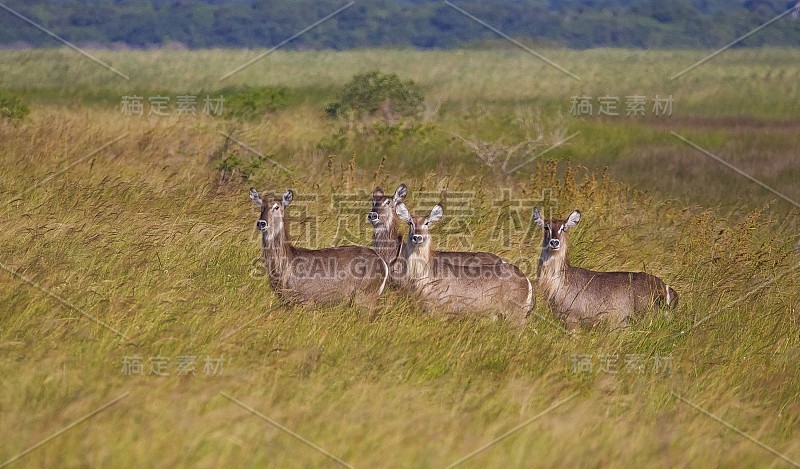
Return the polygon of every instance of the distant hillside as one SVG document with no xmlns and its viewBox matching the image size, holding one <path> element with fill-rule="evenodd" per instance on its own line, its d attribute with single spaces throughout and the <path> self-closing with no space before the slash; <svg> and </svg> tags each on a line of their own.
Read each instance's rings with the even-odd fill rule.
<svg viewBox="0 0 800 469">
<path fill-rule="evenodd" d="M 8 0 L 3 5 L 71 42 L 109 47 L 140 47 L 165 46 L 196 48 L 221 47 L 272 47 L 348 4 L 348 0 L 229 0 L 100 0 L 83 2 L 46 0 L 35 4 L 20 0 Z M 502 0 L 490 2 L 471 0 L 453 0 L 453 4 L 514 38 L 574 48 L 605 47 L 720 47 L 793 7 L 795 0 L 783 0 Z M 359 0 L 355 4 L 287 44 L 288 48 L 338 49 L 384 46 L 431 48 L 460 47 L 498 38 L 496 34 L 440 0 Z M 0 45 L 7 47 L 48 46 L 57 44 L 56 40 L 6 9 L 0 8 Z M 739 44 L 746 47 L 769 45 L 800 46 L 800 21 L 796 15 L 788 14 Z"/>
</svg>

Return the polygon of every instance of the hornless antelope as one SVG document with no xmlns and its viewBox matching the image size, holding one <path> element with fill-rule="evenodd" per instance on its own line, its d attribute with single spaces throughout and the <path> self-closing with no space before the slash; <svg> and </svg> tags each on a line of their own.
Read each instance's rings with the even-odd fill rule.
<svg viewBox="0 0 800 469">
<path fill-rule="evenodd" d="M 373 226 L 372 246 L 381 258 L 391 267 L 394 261 L 399 257 L 402 244 L 402 237 L 398 229 L 397 217 L 395 213 L 395 207 L 404 200 L 407 194 L 407 188 L 406 184 L 401 184 L 397 189 L 392 197 L 387 196 L 380 187 L 376 187 L 372 195 L 372 208 L 367 216 L 368 220 Z"/>
<path fill-rule="evenodd" d="M 398 224 L 398 217 L 396 213 L 396 207 L 403 202 L 408 192 L 406 184 L 401 184 L 397 189 L 392 197 L 387 196 L 380 187 L 376 187 L 372 195 L 372 208 L 367 217 L 374 227 L 372 241 L 373 248 L 390 267 L 390 283 L 396 284 L 399 277 L 402 277 L 403 266 L 401 258 L 403 243 Z M 462 265 L 490 264 L 503 263 L 502 259 L 494 254 L 483 252 L 439 252 L 439 258 L 448 263 Z"/>
<path fill-rule="evenodd" d="M 387 264 L 370 248 L 359 246 L 345 246 L 311 250 L 292 246 L 288 238 L 285 209 L 293 200 L 293 191 L 287 190 L 279 200 L 268 198 L 263 199 L 255 189 L 250 188 L 250 199 L 261 208 L 261 214 L 256 226 L 262 233 L 263 258 L 271 286 L 287 301 L 304 304 L 328 304 L 352 301 L 363 306 L 372 307 L 385 287 L 389 272 Z"/>
<path fill-rule="evenodd" d="M 538 282 L 543 293 L 549 300 L 560 319 L 571 329 L 582 324 L 591 326 L 602 320 L 608 320 L 615 324 L 626 325 L 635 314 L 643 312 L 655 304 L 672 308 L 677 307 L 678 297 L 676 292 L 658 277 L 642 272 L 597 272 L 570 266 L 566 258 L 567 244 L 566 232 L 579 223 L 582 214 L 576 210 L 565 220 L 543 220 L 538 209 L 533 208 L 534 223 L 545 228 L 541 255 L 538 266 Z"/>
<path fill-rule="evenodd" d="M 518 267 L 504 261 L 483 263 L 481 259 L 486 253 L 450 253 L 435 251 L 431 246 L 430 225 L 443 217 L 443 208 L 437 204 L 427 216 L 412 217 L 403 203 L 396 207 L 396 214 L 409 225 L 409 234 L 402 253 L 405 269 L 402 280 L 404 286 L 420 296 L 427 309 L 437 307 L 448 313 L 486 313 L 505 316 L 513 325 L 522 326 L 533 305 L 533 289 L 530 281 Z"/>
</svg>

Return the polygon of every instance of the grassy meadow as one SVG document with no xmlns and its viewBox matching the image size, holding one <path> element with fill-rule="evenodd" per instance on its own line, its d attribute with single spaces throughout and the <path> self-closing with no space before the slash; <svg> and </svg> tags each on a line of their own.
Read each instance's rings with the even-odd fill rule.
<svg viewBox="0 0 800 469">
<path fill-rule="evenodd" d="M 551 50 L 541 52 L 581 78 L 577 81 L 519 50 L 275 52 L 224 80 L 219 78 L 265 51 L 91 51 L 129 77 L 129 81 L 68 49 L 0 51 L 0 89 L 23 97 L 32 112 L 20 122 L 0 121 L 0 467 L 260 467 L 447 467 L 455 462 L 464 467 L 791 467 L 800 461 L 800 222 L 794 201 L 800 200 L 800 51 L 788 49 L 730 50 L 675 80 L 669 78 L 704 57 L 709 51 Z M 260 239 L 253 226 L 259 213 L 246 196 L 250 185 L 273 193 L 291 187 L 299 198 L 290 208 L 292 239 L 301 247 L 370 242 L 369 195 L 376 184 L 391 192 L 402 181 L 409 186 L 408 208 L 421 213 L 442 200 L 446 219 L 431 231 L 441 249 L 492 251 L 517 264 L 533 279 L 541 239 L 529 216 L 533 204 L 561 217 L 578 208 L 584 217 L 570 235 L 570 263 L 598 270 L 646 270 L 663 278 L 680 293 L 680 306 L 669 315 L 654 311 L 627 330 L 564 331 L 541 298 L 523 331 L 486 318 L 453 319 L 424 313 L 403 292 L 387 291 L 373 313 L 346 306 L 312 309 L 282 306 L 259 270 Z M 419 122 L 386 127 L 327 119 L 324 106 L 354 73 L 374 69 L 397 73 L 422 85 L 427 105 Z M 177 116 L 173 106 L 177 95 L 215 95 L 228 86 L 284 87 L 286 105 L 253 121 L 209 116 L 199 111 L 196 116 Z M 507 176 L 480 161 L 462 139 L 507 148 L 529 137 L 538 158 Z M 620 116 L 577 116 L 570 113 L 571 96 L 621 96 Z M 127 116 L 120 111 L 122 96 L 171 96 L 169 116 Z M 624 116 L 624 96 L 673 96 L 672 116 L 654 116 L 649 99 L 645 116 Z M 674 136 L 673 131 L 783 195 L 783 199 Z"/>
</svg>

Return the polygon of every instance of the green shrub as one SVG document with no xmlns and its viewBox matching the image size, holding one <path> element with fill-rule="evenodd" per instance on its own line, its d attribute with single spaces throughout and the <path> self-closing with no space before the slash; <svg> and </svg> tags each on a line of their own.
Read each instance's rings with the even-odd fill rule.
<svg viewBox="0 0 800 469">
<path fill-rule="evenodd" d="M 22 101 L 19 97 L 4 91 L 0 91 L 0 117 L 14 121 L 18 121 L 22 119 L 30 113 L 29 108 Z"/>
<path fill-rule="evenodd" d="M 384 74 L 378 71 L 371 71 L 355 75 L 338 93 L 337 100 L 327 105 L 326 112 L 330 117 L 352 117 L 357 118 L 379 116 L 391 123 L 401 117 L 414 117 L 422 110 L 424 99 L 422 89 L 411 80 L 403 81 L 395 74 Z"/>
<path fill-rule="evenodd" d="M 267 161 L 271 161 L 269 157 L 265 155 L 260 155 L 252 158 L 242 157 L 236 152 L 232 152 L 224 155 L 222 159 L 216 166 L 218 173 L 218 180 L 220 183 L 238 181 L 245 182 L 249 180 L 253 174 L 262 169 Z"/>
<path fill-rule="evenodd" d="M 230 117 L 250 121 L 258 119 L 269 113 L 285 108 L 288 104 L 288 93 L 285 88 L 265 87 L 243 87 L 239 88 L 225 88 L 213 94 L 223 96 L 224 100 L 224 106 L 223 117 Z"/>
</svg>

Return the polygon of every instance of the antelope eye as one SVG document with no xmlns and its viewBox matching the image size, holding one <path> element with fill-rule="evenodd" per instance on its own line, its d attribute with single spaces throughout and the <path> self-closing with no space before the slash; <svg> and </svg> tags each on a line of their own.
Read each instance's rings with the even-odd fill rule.
<svg viewBox="0 0 800 469">
<path fill-rule="evenodd" d="M 275 204 L 273 208 L 273 210 L 277 210 L 279 209 L 279 205 L 277 204 Z"/>
<path fill-rule="evenodd" d="M 389 200 L 391 199 L 386 199 L 383 204 L 384 205 L 389 205 L 391 201 Z"/>
</svg>

